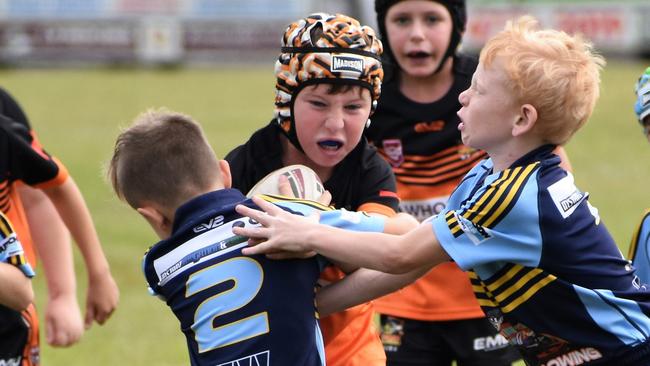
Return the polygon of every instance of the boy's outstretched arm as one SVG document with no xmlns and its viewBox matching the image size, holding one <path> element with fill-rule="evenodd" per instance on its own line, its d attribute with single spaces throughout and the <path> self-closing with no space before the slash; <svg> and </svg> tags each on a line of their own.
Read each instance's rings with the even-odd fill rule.
<svg viewBox="0 0 650 366">
<path fill-rule="evenodd" d="M 63 221 L 69 229 L 83 256 L 88 275 L 88 286 L 86 304 L 85 326 L 89 327 L 95 319 L 100 325 L 105 322 L 116 308 L 119 298 L 118 288 L 110 272 L 110 268 L 103 251 L 89 212 L 82 195 L 70 176 L 63 184 L 43 190 L 48 196 L 56 208 Z"/>
<path fill-rule="evenodd" d="M 344 277 L 343 279 L 320 289 L 316 296 L 316 302 L 319 314 L 323 317 L 372 300 L 398 290 L 411 283 L 428 272 L 431 268 L 428 264 L 419 269 L 403 274 L 396 275 L 363 268 L 358 269 Z"/>
<path fill-rule="evenodd" d="M 19 191 L 25 210 L 33 242 L 36 248 L 43 267 L 48 293 L 45 315 L 45 331 L 47 343 L 55 347 L 67 347 L 77 342 L 83 334 L 83 323 L 76 294 L 76 282 L 72 252 L 69 233 L 49 198 L 40 190 L 21 184 Z M 44 226 L 42 222 L 48 222 Z"/>
<path fill-rule="evenodd" d="M 331 259 L 357 266 L 395 274 L 406 273 L 418 269 L 427 265 L 431 267 L 437 264 L 450 259 L 437 240 L 430 223 L 425 223 L 403 235 L 390 235 L 381 233 L 353 232 L 318 224 L 318 215 L 304 217 L 291 214 L 258 197 L 253 197 L 254 202 L 266 212 L 248 208 L 240 204 L 236 208 L 237 212 L 258 221 L 263 227 L 233 228 L 234 233 L 252 238 L 249 242 L 255 246 L 244 249 L 243 253 L 247 255 L 280 251 L 305 252 L 313 250 Z"/>
</svg>

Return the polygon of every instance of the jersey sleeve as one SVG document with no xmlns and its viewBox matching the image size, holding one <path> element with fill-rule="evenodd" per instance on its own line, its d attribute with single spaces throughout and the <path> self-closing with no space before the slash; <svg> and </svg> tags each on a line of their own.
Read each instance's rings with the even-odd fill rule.
<svg viewBox="0 0 650 366">
<path fill-rule="evenodd" d="M 25 257 L 22 245 L 18 239 L 10 223 L 3 213 L 0 213 L 0 261 L 11 264 L 17 267 L 29 278 L 33 277 L 35 274 L 32 268 L 27 261 Z"/>
<path fill-rule="evenodd" d="M 361 177 L 360 186 L 358 191 L 361 197 L 359 206 L 356 210 L 375 213 L 379 213 L 388 216 L 392 216 L 398 211 L 399 205 L 399 201 L 394 173 L 388 163 L 378 154 L 374 148 L 368 147 L 369 151 L 364 160 L 366 168 Z"/>
<path fill-rule="evenodd" d="M 636 274 L 643 283 L 650 283 L 650 209 L 645 212 L 632 240 L 629 251 L 629 257 L 632 261 L 633 266 L 636 268 Z"/>
<path fill-rule="evenodd" d="M 471 188 L 480 182 L 466 180 L 453 195 L 462 195 L 462 197 L 453 197 L 455 201 L 464 202 L 459 206 L 451 206 L 432 219 L 431 224 L 438 241 L 447 253 L 462 269 L 467 270 L 490 263 L 501 262 L 517 263 L 526 266 L 536 266 L 541 260 L 542 241 L 538 208 L 538 189 L 535 180 L 536 164 L 507 170 L 491 179 L 493 181 L 482 184 L 476 192 Z"/>
<path fill-rule="evenodd" d="M 11 127 L 15 122 L 3 116 L 0 116 L 0 133 L 4 136 L 0 136 L 0 138 L 4 140 L 2 144 L 3 152 L 5 156 L 4 161 L 6 165 L 3 169 L 5 174 L 8 174 L 10 179 L 15 180 L 20 180 L 31 186 L 37 186 L 40 188 L 62 184 L 67 179 L 68 175 L 67 171 L 63 165 L 56 159 L 51 156 L 44 150 L 33 136 L 27 139 Z"/>
<path fill-rule="evenodd" d="M 279 196 L 263 195 L 264 199 L 292 213 L 304 216 L 308 216 L 316 212 L 320 212 L 320 216 L 319 223 L 330 226 L 353 231 L 379 232 L 383 232 L 384 228 L 384 219 L 376 216 L 370 216 L 364 212 L 350 211 L 343 209 L 335 210 L 330 207 L 319 204 L 320 203 L 304 200 L 287 198 Z"/>
</svg>

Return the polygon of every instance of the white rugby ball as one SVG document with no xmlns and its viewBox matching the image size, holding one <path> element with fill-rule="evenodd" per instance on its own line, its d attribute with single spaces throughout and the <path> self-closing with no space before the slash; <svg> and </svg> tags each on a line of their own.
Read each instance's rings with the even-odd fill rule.
<svg viewBox="0 0 650 366">
<path fill-rule="evenodd" d="M 270 173 L 259 181 L 247 194 L 249 198 L 257 194 L 264 194 L 279 195 L 279 178 L 283 175 L 287 177 L 294 197 L 309 200 L 316 200 L 320 198 L 324 191 L 323 185 L 317 174 L 310 168 L 306 166 L 297 164 L 284 167 Z"/>
</svg>

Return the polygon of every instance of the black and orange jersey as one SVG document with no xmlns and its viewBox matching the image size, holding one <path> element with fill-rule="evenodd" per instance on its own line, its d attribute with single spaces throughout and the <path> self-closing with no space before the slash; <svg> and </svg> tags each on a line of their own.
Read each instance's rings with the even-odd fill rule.
<svg viewBox="0 0 650 366">
<path fill-rule="evenodd" d="M 67 179 L 68 175 L 66 168 L 56 159 L 49 155 L 41 146 L 35 135 L 31 130 L 24 114 L 18 105 L 5 90 L 0 89 L 0 143 L 0 209 L 11 221 L 24 248 L 28 261 L 33 266 L 37 265 L 28 225 L 19 196 L 14 185 L 22 183 L 40 188 L 55 186 L 61 184 Z"/>
<path fill-rule="evenodd" d="M 335 169 L 331 177 L 324 183 L 324 187 L 333 195 L 332 203 L 335 207 L 356 211 L 362 210 L 393 216 L 398 208 L 398 202 L 394 177 L 390 167 L 364 138 L 358 145 Z M 327 366 L 372 366 L 385 365 L 385 354 L 373 321 L 374 308 L 371 303 L 366 303 L 329 316 L 320 320 L 325 346 Z M 255 132 L 247 142 L 233 150 L 225 157 L 231 168 L 233 187 L 245 192 L 249 191 L 257 182 L 269 173 L 282 167 L 282 147 L 280 143 L 282 132 L 273 120 L 270 124 Z M 327 267 L 319 279 L 323 282 L 335 282 L 345 275 L 336 267 Z"/>
<path fill-rule="evenodd" d="M 393 215 L 398 208 L 398 202 L 394 177 L 390 167 L 381 157 L 373 147 L 369 145 L 364 137 L 361 142 L 336 166 L 330 178 L 324 182 L 324 186 L 333 196 L 331 204 L 335 207 L 354 211 L 358 211 L 360 207 L 367 211 L 383 213 L 388 216 Z M 260 180 L 273 171 L 283 167 L 282 156 L 283 152 L 281 142 L 283 134 L 274 119 L 270 124 L 255 132 L 247 142 L 231 151 L 225 158 L 230 165 L 234 187 L 247 192 Z"/>
<path fill-rule="evenodd" d="M 391 165 L 397 181 L 397 192 L 400 199 L 400 210 L 411 214 L 421 221 L 440 212 L 445 208 L 448 198 L 462 178 L 474 165 L 486 157 L 484 152 L 475 150 L 463 145 L 458 127 L 459 119 L 456 113 L 460 108 L 458 95 L 470 86 L 472 75 L 477 65 L 476 59 L 465 56 L 459 56 L 454 59 L 454 81 L 449 91 L 440 100 L 430 103 L 418 103 L 409 99 L 400 92 L 397 78 L 392 79 L 383 85 L 382 95 L 366 135 Z M 404 289 L 374 302 L 380 313 L 411 319 L 431 321 L 477 318 L 483 314 L 475 299 L 467 276 L 453 262 L 439 265 L 427 275 Z"/>
</svg>

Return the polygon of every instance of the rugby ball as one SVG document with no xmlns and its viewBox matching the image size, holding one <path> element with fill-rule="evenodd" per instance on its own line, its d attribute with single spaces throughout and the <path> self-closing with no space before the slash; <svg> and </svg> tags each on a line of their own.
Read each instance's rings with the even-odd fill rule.
<svg viewBox="0 0 650 366">
<path fill-rule="evenodd" d="M 280 195 L 279 188 L 279 182 L 280 176 L 286 176 L 293 194 L 293 198 L 298 198 L 310 200 L 318 200 L 324 192 L 323 184 L 317 174 L 309 167 L 302 165 L 291 165 L 279 169 L 270 173 L 258 182 L 247 194 L 249 198 L 257 194 L 263 194 Z"/>
</svg>

